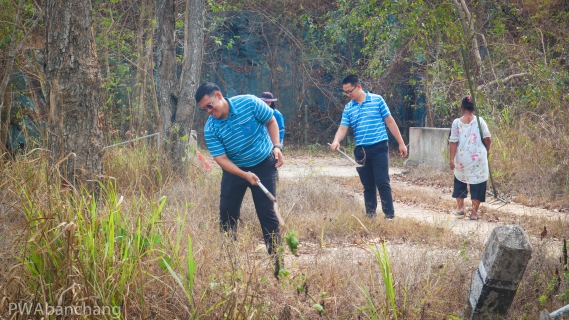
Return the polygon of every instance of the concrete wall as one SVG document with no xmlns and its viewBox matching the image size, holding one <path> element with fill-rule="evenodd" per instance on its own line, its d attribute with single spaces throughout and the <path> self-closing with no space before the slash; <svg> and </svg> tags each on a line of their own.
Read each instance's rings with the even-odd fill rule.
<svg viewBox="0 0 569 320">
<path fill-rule="evenodd" d="M 448 139 L 451 128 L 410 127 L 409 132 L 409 159 L 405 161 L 405 165 L 424 163 L 436 166 L 446 166 L 449 162 L 449 156 Z"/>
</svg>

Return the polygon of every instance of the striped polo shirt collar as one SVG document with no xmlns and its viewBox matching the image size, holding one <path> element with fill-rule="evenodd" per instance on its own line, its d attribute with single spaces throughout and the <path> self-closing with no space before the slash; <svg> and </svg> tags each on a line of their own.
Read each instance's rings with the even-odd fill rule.
<svg viewBox="0 0 569 320">
<path fill-rule="evenodd" d="M 223 119 L 218 119 L 214 117 L 211 117 L 215 120 L 216 120 L 220 122 L 223 122 L 239 114 L 241 112 L 231 104 L 230 98 L 225 98 L 224 98 L 226 102 L 227 100 L 229 110 L 228 117 Z"/>
<path fill-rule="evenodd" d="M 228 102 L 229 112 L 228 118 L 239 114 L 239 109 L 232 105 L 230 99 L 228 98 L 229 99 L 224 99 Z"/>
<path fill-rule="evenodd" d="M 365 90 L 363 91 L 366 93 L 366 97 L 362 103 L 362 105 L 366 102 L 370 102 L 371 100 L 371 98 L 369 94 L 369 91 Z M 351 100 L 352 107 L 353 106 L 361 105 L 357 102 L 358 101 L 353 100 Z"/>
</svg>

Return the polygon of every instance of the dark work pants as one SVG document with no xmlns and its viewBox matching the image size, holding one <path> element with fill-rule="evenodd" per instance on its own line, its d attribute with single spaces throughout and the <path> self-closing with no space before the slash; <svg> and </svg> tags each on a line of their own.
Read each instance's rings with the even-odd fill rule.
<svg viewBox="0 0 569 320">
<path fill-rule="evenodd" d="M 221 183 L 220 208 L 220 222 L 221 230 L 230 233 L 235 234 L 237 228 L 241 205 L 247 188 L 251 189 L 256 212 L 261 225 L 264 240 L 268 250 L 269 254 L 275 253 L 280 243 L 279 223 L 274 210 L 274 204 L 264 193 L 258 186 L 253 186 L 244 179 L 228 172 L 224 170 Z M 276 161 L 271 153 L 270 156 L 257 165 L 250 167 L 242 167 L 242 171 L 250 171 L 257 175 L 263 185 L 276 197 Z"/>
<path fill-rule="evenodd" d="M 379 192 L 381 201 L 382 211 L 388 217 L 394 217 L 394 212 L 392 194 L 388 168 L 389 170 L 388 140 L 368 146 L 356 146 L 354 153 L 356 161 L 364 166 L 357 169 L 361 182 L 364 188 L 364 198 L 366 214 L 369 218 L 376 215 L 377 201 L 377 194 L 376 187 Z"/>
</svg>

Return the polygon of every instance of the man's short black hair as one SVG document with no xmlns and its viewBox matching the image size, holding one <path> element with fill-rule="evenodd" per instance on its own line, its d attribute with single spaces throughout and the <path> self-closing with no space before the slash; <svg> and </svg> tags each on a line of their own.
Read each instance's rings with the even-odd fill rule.
<svg viewBox="0 0 569 320">
<path fill-rule="evenodd" d="M 343 85 L 350 83 L 353 87 L 357 86 L 360 82 L 360 81 L 357 75 L 353 74 L 349 74 L 343 79 L 342 84 Z"/>
<path fill-rule="evenodd" d="M 214 83 L 210 82 L 206 82 L 199 86 L 195 94 L 195 98 L 196 102 L 198 102 L 202 100 L 205 95 L 211 96 L 212 95 L 217 91 L 221 91 L 218 85 Z"/>
</svg>

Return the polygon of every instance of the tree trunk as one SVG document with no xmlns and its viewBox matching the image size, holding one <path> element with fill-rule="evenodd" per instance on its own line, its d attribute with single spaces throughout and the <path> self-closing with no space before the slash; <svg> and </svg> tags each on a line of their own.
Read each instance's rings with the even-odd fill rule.
<svg viewBox="0 0 569 320">
<path fill-rule="evenodd" d="M 158 0 L 156 3 L 156 20 L 157 24 L 155 67 L 157 71 L 156 82 L 156 91 L 161 117 L 160 115 L 161 122 L 158 129 L 161 133 L 161 137 L 165 137 L 172 124 L 172 117 L 176 112 L 177 77 L 176 72 L 175 37 L 175 0 Z"/>
<path fill-rule="evenodd" d="M 45 72 L 48 113 L 48 144 L 51 155 L 52 169 L 60 172 L 61 176 L 71 183 L 85 183 L 89 180 L 96 179 L 103 172 L 102 159 L 103 136 L 99 123 L 99 110 L 101 106 L 102 84 L 99 61 L 96 55 L 94 37 L 92 26 L 92 6 L 90 0 L 45 0 L 46 27 Z"/>
<path fill-rule="evenodd" d="M 156 3 L 157 31 L 156 66 L 157 72 L 157 93 L 162 120 L 161 130 L 167 138 L 164 146 L 174 168 L 178 173 L 184 175 L 186 167 L 184 163 L 188 160 L 188 145 L 195 108 L 194 94 L 199 85 L 202 61 L 204 28 L 205 0 L 187 0 L 188 7 L 185 9 L 188 10 L 185 27 L 184 62 L 179 88 L 176 82 L 175 27 L 175 5 L 173 0 L 161 0 Z"/>
<path fill-rule="evenodd" d="M 203 54 L 203 48 L 205 4 L 205 0 L 188 0 L 186 10 L 188 10 L 185 28 L 186 39 L 182 75 L 179 86 L 179 96 L 174 120 L 168 132 L 170 144 L 168 151 L 176 169 L 180 173 L 184 173 L 184 162 L 188 156 L 188 148 L 189 136 L 192 129 L 195 112 L 196 103 L 194 97 L 195 92 L 199 86 Z"/>
<path fill-rule="evenodd" d="M 476 80 L 481 75 L 481 71 L 482 61 L 480 54 L 478 42 L 477 40 L 475 26 L 474 27 L 475 22 L 465 1 L 463 0 L 453 0 L 454 6 L 457 11 L 462 25 L 466 40 L 467 40 L 467 46 L 471 41 L 471 46 L 469 51 L 473 58 L 474 62 L 473 70 Z"/>
<path fill-rule="evenodd" d="M 3 149 L 5 145 L 8 151 L 13 151 L 12 149 L 11 140 L 9 145 L 8 142 L 8 137 L 11 119 L 11 109 L 12 105 L 11 96 L 11 91 L 5 90 L 3 95 L 3 102 L 5 103 L 5 107 L 0 110 L 0 150 L 4 150 Z"/>
<path fill-rule="evenodd" d="M 176 67 L 175 44 L 175 6 L 173 0 L 159 0 L 156 5 L 157 25 L 157 51 L 156 55 L 157 81 L 157 94 L 162 117 L 162 131 L 167 138 L 164 146 L 175 170 L 180 174 L 184 175 L 186 166 L 184 162 L 188 160 L 188 145 L 195 108 L 194 94 L 199 84 L 201 72 L 203 45 L 205 4 L 204 0 L 187 0 L 187 12 L 185 29 L 184 60 L 179 88 L 176 83 Z"/>
<path fill-rule="evenodd" d="M 138 135 L 145 125 L 146 113 L 146 98 L 148 70 L 148 56 L 146 52 L 148 45 L 147 41 L 149 37 L 147 32 L 148 26 L 148 22 L 151 11 L 146 0 L 140 2 L 140 10 L 139 23 L 137 33 L 137 49 L 138 53 L 137 64 L 138 66 L 134 85 L 135 85 L 134 95 L 135 97 L 135 109 L 133 113 L 134 119 L 134 128 Z"/>
</svg>

